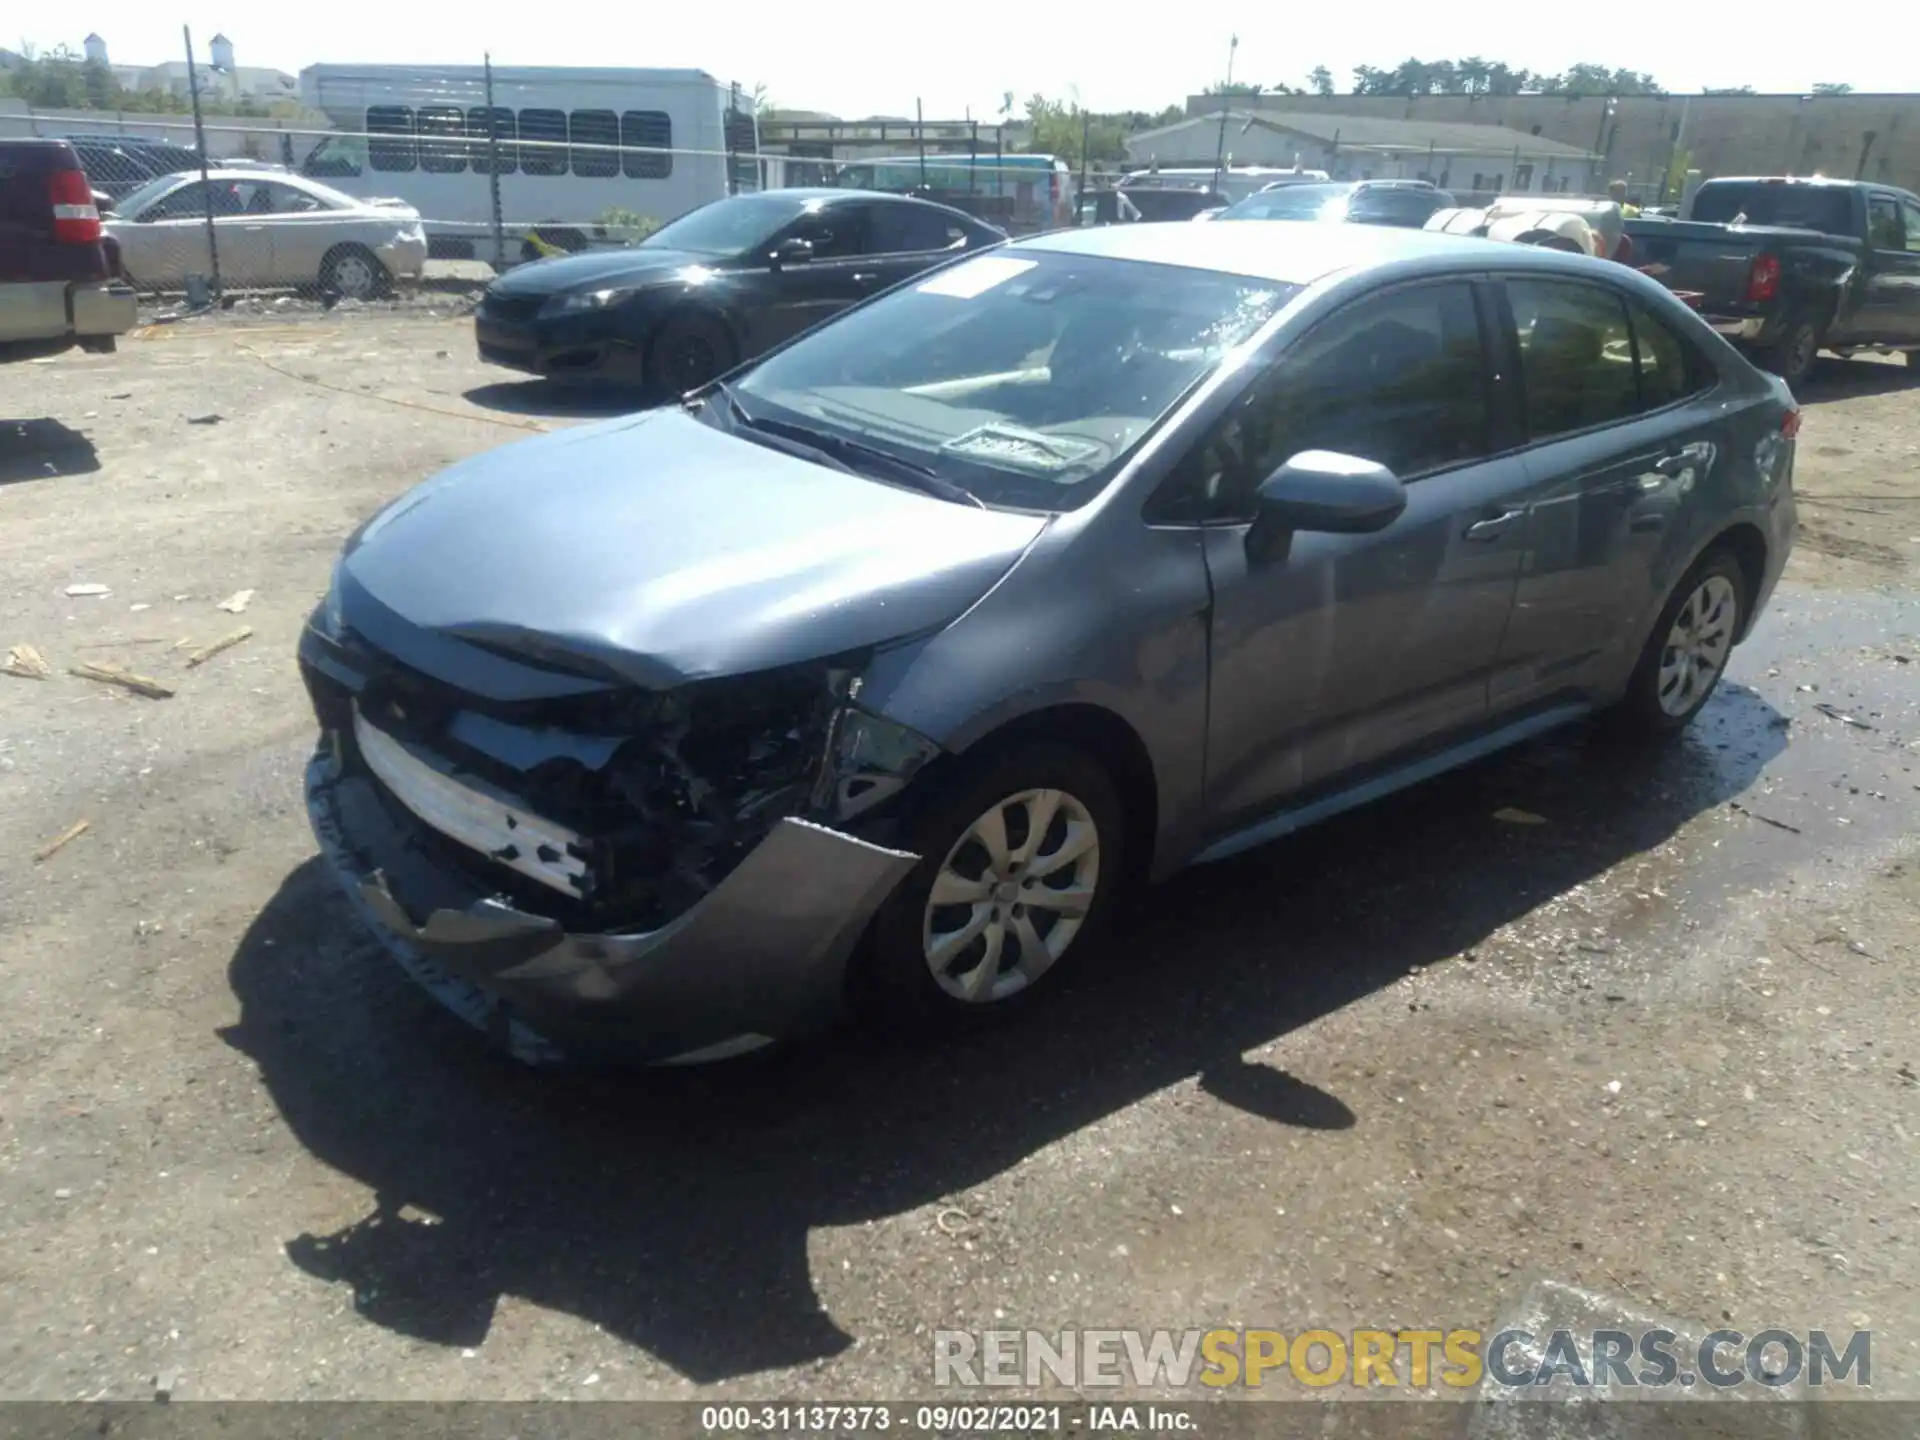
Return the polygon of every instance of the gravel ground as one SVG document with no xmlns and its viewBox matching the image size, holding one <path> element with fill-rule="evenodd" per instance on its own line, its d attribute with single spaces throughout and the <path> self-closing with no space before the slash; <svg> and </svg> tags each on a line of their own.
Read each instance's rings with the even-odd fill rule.
<svg viewBox="0 0 1920 1440">
<path fill-rule="evenodd" d="M 1909 845 L 1920 803 L 1920 394 L 1893 365 L 1831 363 L 1810 388 L 1800 459 L 1803 535 L 1779 597 L 1693 733 L 1657 756 L 1621 752 L 1582 732 L 1556 736 L 1154 892 L 1101 966 L 1029 1023 L 926 1052 L 831 1041 L 755 1065 L 601 1078 L 544 1077 L 501 1062 L 401 978 L 354 925 L 314 860 L 298 783 L 312 728 L 293 665 L 294 640 L 343 535 L 384 500 L 451 461 L 583 412 L 479 365 L 452 303 L 280 316 L 239 312 L 152 329 L 114 354 L 9 367 L 0 425 L 0 646 L 36 645 L 55 677 L 0 686 L 0 1396 L 146 1398 L 159 1375 L 180 1398 L 889 1397 L 930 1393 L 932 1328 L 1484 1326 L 1544 1277 L 1710 1326 L 1873 1329 L 1876 1390 L 1920 1397 L 1920 856 Z M 157 701 L 66 674 L 78 660 L 127 666 L 178 691 Z M 254 633 L 195 668 L 184 657 L 243 624 Z M 34 854 L 82 819 L 90 828 L 41 862 Z"/>
</svg>

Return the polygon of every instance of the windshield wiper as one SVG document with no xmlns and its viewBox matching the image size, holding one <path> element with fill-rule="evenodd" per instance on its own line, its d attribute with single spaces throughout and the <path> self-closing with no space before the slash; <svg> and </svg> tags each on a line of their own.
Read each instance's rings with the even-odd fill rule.
<svg viewBox="0 0 1920 1440">
<path fill-rule="evenodd" d="M 839 468 L 852 469 L 851 459 L 884 469 L 889 479 L 941 499 L 978 508 L 987 508 L 977 496 L 928 467 L 885 450 L 832 432 L 786 421 L 757 416 L 747 410 L 727 381 L 715 381 L 712 389 L 727 405 L 732 424 L 804 446 L 836 462 Z"/>
</svg>

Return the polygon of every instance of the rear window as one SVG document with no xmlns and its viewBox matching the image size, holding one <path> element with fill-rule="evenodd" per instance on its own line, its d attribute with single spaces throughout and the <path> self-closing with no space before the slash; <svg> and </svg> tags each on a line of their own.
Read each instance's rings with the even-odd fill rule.
<svg viewBox="0 0 1920 1440">
<path fill-rule="evenodd" d="M 1690 218 L 1696 221 L 1796 228 L 1828 234 L 1852 234 L 1851 190 L 1836 187 L 1781 183 L 1711 183 L 1702 187 L 1695 197 Z"/>
</svg>

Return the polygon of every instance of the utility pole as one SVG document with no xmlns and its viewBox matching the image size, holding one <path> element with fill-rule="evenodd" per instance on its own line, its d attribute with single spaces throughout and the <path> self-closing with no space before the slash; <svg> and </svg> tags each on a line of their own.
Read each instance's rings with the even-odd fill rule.
<svg viewBox="0 0 1920 1440">
<path fill-rule="evenodd" d="M 494 255 L 493 266 L 496 274 L 504 270 L 504 245 L 503 222 L 500 192 L 499 139 L 499 118 L 496 109 L 489 51 L 483 54 L 484 76 L 484 95 L 487 114 L 487 133 L 491 223 Z"/>
<path fill-rule="evenodd" d="M 1234 61 L 1238 43 L 1237 33 L 1230 36 L 1229 54 L 1219 126 L 1213 184 L 1214 191 L 1219 191 L 1225 155 L 1226 132 L 1232 100 L 1232 80 Z"/>
<path fill-rule="evenodd" d="M 200 158 L 200 170 L 206 230 L 209 247 L 211 297 L 217 302 L 221 296 L 222 289 L 209 167 L 196 66 L 189 27 L 183 25 L 183 39 L 185 45 L 196 145 Z"/>
</svg>

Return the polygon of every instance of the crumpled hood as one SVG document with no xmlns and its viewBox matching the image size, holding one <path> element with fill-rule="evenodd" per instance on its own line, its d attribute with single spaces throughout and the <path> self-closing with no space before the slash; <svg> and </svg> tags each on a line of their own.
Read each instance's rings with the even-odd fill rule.
<svg viewBox="0 0 1920 1440">
<path fill-rule="evenodd" d="M 688 268 L 711 264 L 714 258 L 676 250 L 638 248 L 586 252 L 541 260 L 515 267 L 491 283 L 489 292 L 507 298 L 557 295 L 577 290 L 671 281 Z"/>
<path fill-rule="evenodd" d="M 971 508 L 842 472 L 726 434 L 676 408 L 574 428 L 477 456 L 416 487 L 379 514 L 349 544 L 341 566 L 342 619 L 377 642 L 396 620 L 433 634 L 587 674 L 620 677 L 653 689 L 833 655 L 936 628 L 958 617 L 1003 576 L 1046 525 L 1041 517 Z"/>
</svg>

